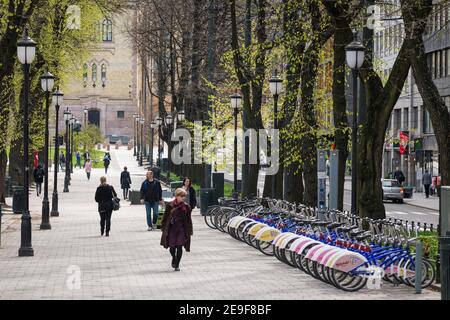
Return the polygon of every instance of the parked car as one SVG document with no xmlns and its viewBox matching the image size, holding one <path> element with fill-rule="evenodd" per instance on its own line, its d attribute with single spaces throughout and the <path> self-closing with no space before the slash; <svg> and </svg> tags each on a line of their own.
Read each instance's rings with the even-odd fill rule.
<svg viewBox="0 0 450 320">
<path fill-rule="evenodd" d="M 395 203 L 403 203 L 404 197 L 404 189 L 398 181 L 394 179 L 383 179 L 382 182 L 383 196 L 383 200 L 391 200 Z"/>
</svg>

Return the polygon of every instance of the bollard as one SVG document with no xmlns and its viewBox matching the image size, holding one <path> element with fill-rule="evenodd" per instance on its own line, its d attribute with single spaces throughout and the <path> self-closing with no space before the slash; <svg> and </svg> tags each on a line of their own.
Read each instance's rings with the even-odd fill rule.
<svg viewBox="0 0 450 320">
<path fill-rule="evenodd" d="M 424 230 L 426 233 L 427 229 L 427 223 L 424 223 Z"/>
<path fill-rule="evenodd" d="M 450 300 L 450 231 L 447 231 L 446 236 L 439 238 L 440 246 L 440 252 L 441 262 L 440 269 L 441 291 L 441 300 Z"/>
<path fill-rule="evenodd" d="M 434 228 L 433 224 L 431 224 L 430 227 L 430 232 L 433 232 Z"/>
<path fill-rule="evenodd" d="M 415 286 L 416 294 L 421 294 L 422 292 L 422 242 L 417 240 L 416 245 L 416 249 L 415 270 Z"/>
</svg>

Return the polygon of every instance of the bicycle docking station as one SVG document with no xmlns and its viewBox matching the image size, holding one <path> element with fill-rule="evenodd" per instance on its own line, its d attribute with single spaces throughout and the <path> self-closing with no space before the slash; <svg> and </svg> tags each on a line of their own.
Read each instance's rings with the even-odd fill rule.
<svg viewBox="0 0 450 320">
<path fill-rule="evenodd" d="M 441 187 L 440 210 L 440 233 L 439 237 L 440 251 L 440 257 L 441 293 L 441 300 L 450 300 L 450 186 L 443 186 Z"/>
</svg>

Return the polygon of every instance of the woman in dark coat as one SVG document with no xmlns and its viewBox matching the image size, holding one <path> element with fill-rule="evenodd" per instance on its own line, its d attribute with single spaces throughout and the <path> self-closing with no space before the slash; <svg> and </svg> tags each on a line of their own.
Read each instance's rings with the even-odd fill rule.
<svg viewBox="0 0 450 320">
<path fill-rule="evenodd" d="M 186 192 L 180 188 L 175 191 L 175 199 L 166 206 L 165 212 L 163 217 L 161 229 L 162 229 L 161 245 L 165 248 L 170 248 L 170 252 L 172 257 L 172 266 L 176 271 L 180 271 L 179 265 L 183 252 L 183 245 L 187 252 L 190 252 L 190 247 L 191 237 L 193 234 L 193 229 L 191 215 L 191 208 L 183 201 L 186 196 Z"/>
<path fill-rule="evenodd" d="M 193 187 L 192 188 L 192 183 L 190 179 L 191 178 L 185 177 L 183 180 L 183 185 L 182 187 L 186 192 L 187 193 L 185 201 L 190 207 L 192 211 L 196 206 L 197 204 L 196 196 L 196 193 Z"/>
<path fill-rule="evenodd" d="M 128 192 L 130 188 L 131 183 L 131 179 L 130 174 L 127 170 L 127 167 L 124 167 L 124 171 L 121 174 L 120 182 L 121 184 L 121 188 L 123 189 L 123 193 L 124 199 L 128 199 Z"/>
<path fill-rule="evenodd" d="M 109 235 L 111 224 L 111 217 L 113 209 L 113 200 L 112 202 L 113 197 L 118 197 L 113 187 L 106 183 L 106 177 L 101 177 L 100 179 L 101 185 L 97 189 L 95 196 L 95 200 L 98 204 L 98 210 L 100 215 L 101 237 L 105 232 L 105 226 L 106 228 L 106 237 L 109 237 Z"/>
</svg>

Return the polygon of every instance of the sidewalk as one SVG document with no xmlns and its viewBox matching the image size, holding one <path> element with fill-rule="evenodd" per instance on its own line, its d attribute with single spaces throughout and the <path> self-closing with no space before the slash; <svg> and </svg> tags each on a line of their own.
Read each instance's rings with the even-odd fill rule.
<svg viewBox="0 0 450 320">
<path fill-rule="evenodd" d="M 194 234 L 190 253 L 184 253 L 181 265 L 181 272 L 174 272 L 170 265 L 170 254 L 159 245 L 161 231 L 147 232 L 144 206 L 131 206 L 128 202 L 122 201 L 120 210 L 113 213 L 111 234 L 110 238 L 100 237 L 99 220 L 94 194 L 104 170 L 93 169 L 91 182 L 87 180 L 83 171 L 77 168 L 73 175 L 69 193 L 59 193 L 60 217 L 51 219 L 52 231 L 39 231 L 41 203 L 42 199 L 31 195 L 30 201 L 32 216 L 34 257 L 20 258 L 16 255 L 20 245 L 20 223 L 14 223 L 2 237 L 2 246 L 0 250 L 0 299 L 199 299 L 211 300 L 222 299 L 352 299 L 376 300 L 383 299 L 439 299 L 439 293 L 424 289 L 422 296 L 415 294 L 414 289 L 404 286 L 394 287 L 386 283 L 382 289 L 376 291 L 364 289 L 357 293 L 340 291 L 278 261 L 273 257 L 268 257 L 225 234 L 207 227 L 197 209 L 193 214 Z M 138 167 L 128 150 L 111 150 L 112 164 L 107 176 L 109 182 L 119 191 L 120 168 L 126 165 L 131 172 L 134 188 L 144 179 L 145 169 Z"/>
</svg>

